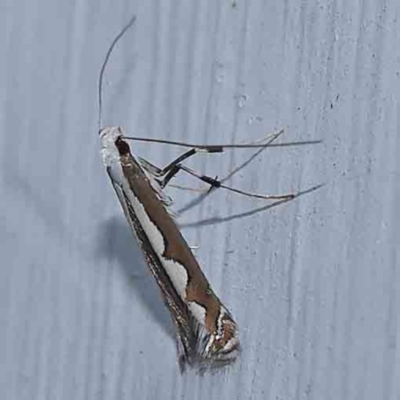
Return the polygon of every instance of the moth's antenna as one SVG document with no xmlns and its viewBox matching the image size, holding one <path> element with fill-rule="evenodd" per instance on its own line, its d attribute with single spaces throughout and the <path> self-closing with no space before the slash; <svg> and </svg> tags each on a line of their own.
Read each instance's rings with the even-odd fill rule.
<svg viewBox="0 0 400 400">
<path fill-rule="evenodd" d="M 128 29 L 132 26 L 136 19 L 135 14 L 124 27 L 121 31 L 114 39 L 109 48 L 107 52 L 100 71 L 98 85 L 98 100 L 99 112 L 98 117 L 99 133 L 102 126 L 102 120 L 101 122 L 102 112 L 102 96 L 103 78 L 106 67 L 110 57 L 114 48 L 118 42 Z"/>
</svg>

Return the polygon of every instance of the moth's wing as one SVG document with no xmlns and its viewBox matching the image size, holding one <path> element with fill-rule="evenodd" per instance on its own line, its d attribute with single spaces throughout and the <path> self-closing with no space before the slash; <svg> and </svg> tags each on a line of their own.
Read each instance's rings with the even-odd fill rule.
<svg viewBox="0 0 400 400">
<path fill-rule="evenodd" d="M 118 183 L 113 180 L 111 175 L 109 174 L 111 181 L 132 231 L 138 240 L 146 261 L 162 293 L 166 305 L 177 328 L 179 359 L 182 370 L 187 363 L 191 365 L 195 363 L 198 357 L 198 345 L 200 333 L 200 329 L 197 322 L 189 311 L 187 306 L 176 291 L 168 275 L 165 271 L 162 265 L 138 219 L 132 205 L 129 200 L 124 190 Z"/>
</svg>

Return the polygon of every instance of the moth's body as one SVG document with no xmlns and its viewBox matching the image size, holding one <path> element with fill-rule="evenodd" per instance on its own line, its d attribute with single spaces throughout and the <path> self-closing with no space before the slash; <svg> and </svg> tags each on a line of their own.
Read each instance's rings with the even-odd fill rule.
<svg viewBox="0 0 400 400">
<path fill-rule="evenodd" d="M 204 274 L 166 207 L 165 197 L 157 181 L 148 173 L 131 153 L 128 144 L 124 141 L 121 127 L 109 127 L 101 130 L 102 152 L 104 162 L 125 214 L 133 231 L 140 243 L 147 262 L 163 294 L 166 303 L 177 326 L 181 347 L 181 361 L 192 365 L 197 364 L 202 368 L 212 368 L 229 364 L 236 359 L 239 349 L 239 342 L 236 335 L 236 324 L 229 313 L 212 290 Z"/>
</svg>

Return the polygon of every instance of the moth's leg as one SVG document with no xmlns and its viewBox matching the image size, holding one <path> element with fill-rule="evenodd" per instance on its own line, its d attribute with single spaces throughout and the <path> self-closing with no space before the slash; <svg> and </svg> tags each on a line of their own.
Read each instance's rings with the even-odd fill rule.
<svg viewBox="0 0 400 400">
<path fill-rule="evenodd" d="M 164 177 L 162 187 L 165 187 L 171 179 L 181 168 L 177 168 L 181 163 L 197 153 L 222 153 L 227 148 L 245 148 L 249 146 L 254 147 L 263 148 L 269 145 L 281 135 L 284 131 L 281 131 L 275 134 L 266 136 L 255 142 L 246 143 L 234 145 L 204 145 L 200 147 L 194 147 L 184 153 L 171 162 L 164 168 L 159 168 L 143 158 L 139 158 L 141 165 L 149 172 L 157 178 Z M 263 144 L 258 144 L 263 141 L 267 142 Z"/>
<path fill-rule="evenodd" d="M 292 193 L 277 195 L 268 195 L 249 192 L 238 189 L 225 185 L 220 181 L 219 182 L 218 177 L 213 178 L 206 175 L 202 175 L 187 167 L 181 164 L 177 164 L 172 168 L 160 183 L 162 187 L 165 187 L 173 176 L 182 170 L 200 180 L 210 185 L 209 192 L 215 188 L 221 188 L 243 195 L 250 197 L 263 199 L 268 200 L 289 200 L 294 198 L 298 194 Z"/>
<path fill-rule="evenodd" d="M 220 147 L 210 146 L 210 149 L 204 150 L 206 149 L 200 149 L 193 148 L 184 153 L 171 162 L 164 168 L 160 168 L 154 165 L 148 161 L 142 158 L 139 158 L 141 165 L 149 172 L 156 177 L 162 177 L 169 173 L 170 171 L 175 169 L 176 165 L 180 164 L 180 163 L 194 155 L 200 152 L 205 153 L 216 153 L 223 152 L 223 149 Z M 173 174 L 172 176 L 168 180 L 172 178 Z"/>
</svg>

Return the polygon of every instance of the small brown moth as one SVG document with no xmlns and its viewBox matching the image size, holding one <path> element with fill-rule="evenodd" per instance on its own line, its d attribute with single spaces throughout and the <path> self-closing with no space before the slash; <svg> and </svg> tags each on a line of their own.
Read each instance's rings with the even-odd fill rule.
<svg viewBox="0 0 400 400">
<path fill-rule="evenodd" d="M 264 145 L 256 144 L 200 146 L 162 140 L 126 137 L 120 126 L 100 128 L 101 151 L 104 163 L 127 220 L 140 245 L 148 265 L 160 289 L 167 307 L 177 328 L 181 368 L 187 365 L 196 366 L 201 370 L 218 368 L 233 363 L 239 354 L 239 341 L 237 335 L 237 325 L 230 313 L 214 292 L 168 210 L 170 202 L 163 190 L 173 176 L 180 171 L 184 171 L 207 183 L 213 188 L 223 188 L 245 195 L 258 198 L 288 200 L 297 195 L 268 196 L 249 193 L 226 186 L 216 179 L 198 174 L 181 163 L 198 152 L 221 152 L 228 148 L 266 147 L 283 132 L 272 135 Z M 192 148 L 162 169 L 158 168 L 146 161 L 133 155 L 126 139 L 168 143 Z M 111 44 L 101 69 L 99 80 L 99 126 L 101 126 L 102 86 L 104 70 L 113 49 L 120 38 L 136 20 L 134 16 Z"/>
</svg>

